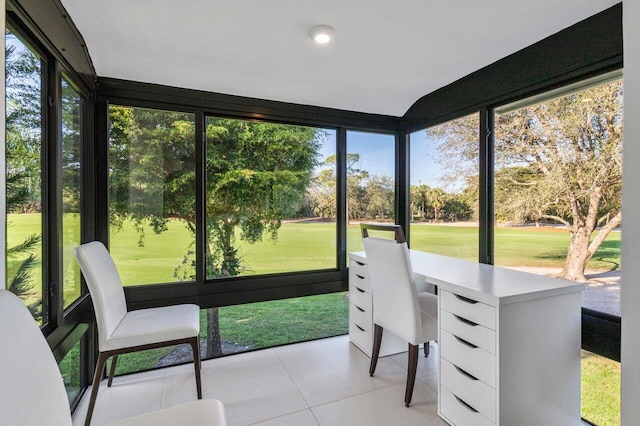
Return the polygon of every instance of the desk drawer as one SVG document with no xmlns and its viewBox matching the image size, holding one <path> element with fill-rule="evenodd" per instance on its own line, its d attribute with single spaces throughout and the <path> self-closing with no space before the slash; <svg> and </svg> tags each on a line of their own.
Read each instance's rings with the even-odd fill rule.
<svg viewBox="0 0 640 426">
<path fill-rule="evenodd" d="M 371 334 L 373 331 L 372 319 L 372 315 L 370 311 L 366 311 L 360 308 L 356 305 L 350 302 L 349 307 L 349 320 L 362 328 L 367 332 Z"/>
<path fill-rule="evenodd" d="M 440 407 L 442 415 L 448 419 L 453 424 L 457 426 L 492 426 L 496 424 L 488 419 L 460 397 L 456 397 L 453 393 L 443 386 L 440 386 Z"/>
<path fill-rule="evenodd" d="M 349 336 L 351 341 L 363 351 L 370 356 L 373 346 L 373 338 L 372 334 L 368 332 L 362 327 L 350 321 L 349 324 Z"/>
<path fill-rule="evenodd" d="M 440 324 L 441 328 L 471 343 L 484 349 L 493 354 L 496 354 L 496 332 L 484 326 L 474 323 L 469 320 L 453 314 L 441 308 L 440 313 Z"/>
<path fill-rule="evenodd" d="M 368 292 L 371 292 L 371 284 L 370 279 L 368 273 L 368 268 L 366 265 L 360 266 L 356 264 L 358 267 L 350 266 L 349 271 L 349 282 L 354 285 Z M 362 273 L 366 270 L 366 274 Z M 354 261 L 350 264 L 353 265 Z"/>
<path fill-rule="evenodd" d="M 490 387 L 480 380 L 473 377 L 469 377 L 468 373 L 463 371 L 445 359 L 441 359 L 441 368 L 440 372 L 441 376 L 440 383 L 475 409 L 494 422 L 496 417 L 496 390 Z"/>
<path fill-rule="evenodd" d="M 441 357 L 454 364 L 485 383 L 495 389 L 496 385 L 496 356 L 479 347 L 473 347 L 468 343 L 444 330 L 440 331 L 440 349 Z"/>
<path fill-rule="evenodd" d="M 349 289 L 349 299 L 351 303 L 359 307 L 365 311 L 369 313 L 370 317 L 372 317 L 372 296 L 370 292 L 367 292 L 363 289 L 354 285 L 350 284 Z"/>
<path fill-rule="evenodd" d="M 441 304 L 441 308 L 460 317 L 484 326 L 492 330 L 496 330 L 496 311 L 495 307 L 443 290 L 440 292 Z"/>
</svg>

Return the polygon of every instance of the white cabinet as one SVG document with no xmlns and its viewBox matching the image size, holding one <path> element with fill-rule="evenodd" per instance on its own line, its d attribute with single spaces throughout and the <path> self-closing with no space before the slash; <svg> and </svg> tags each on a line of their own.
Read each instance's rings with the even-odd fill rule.
<svg viewBox="0 0 640 426">
<path fill-rule="evenodd" d="M 373 309 L 370 278 L 366 258 L 353 254 L 349 254 L 349 299 L 350 303 L 349 310 L 349 337 L 351 342 L 370 357 L 373 345 Z M 401 339 L 388 331 L 384 331 L 380 352 L 380 356 L 384 356 L 401 352 L 408 350 L 407 342 Z"/>
<path fill-rule="evenodd" d="M 535 298 L 518 302 L 493 305 L 481 302 L 467 294 L 462 296 L 446 286 L 440 286 L 439 308 L 440 328 L 439 338 L 440 360 L 439 414 L 452 425 L 461 426 L 492 425 L 580 425 L 580 292 Z"/>
</svg>

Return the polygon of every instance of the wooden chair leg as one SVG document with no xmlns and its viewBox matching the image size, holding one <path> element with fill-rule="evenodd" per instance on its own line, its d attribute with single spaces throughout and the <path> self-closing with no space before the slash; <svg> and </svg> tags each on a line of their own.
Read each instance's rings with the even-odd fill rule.
<svg viewBox="0 0 640 426">
<path fill-rule="evenodd" d="M 109 376 L 107 386 L 110 387 L 111 387 L 115 371 L 118 358 L 118 355 L 115 355 L 112 359 L 111 366 L 110 364 Z"/>
<path fill-rule="evenodd" d="M 408 363 L 407 380 L 405 398 L 405 406 L 409 407 L 412 397 L 414 386 L 417 369 L 418 359 L 419 345 L 413 345 L 409 343 L 408 346 Z"/>
<path fill-rule="evenodd" d="M 380 325 L 375 324 L 374 333 L 373 349 L 372 351 L 370 367 L 369 372 L 370 376 L 374 375 L 377 364 L 377 362 L 379 355 L 381 344 L 383 331 L 383 327 L 379 326 Z"/>
<path fill-rule="evenodd" d="M 427 357 L 429 356 L 429 350 L 430 350 L 429 346 L 429 342 L 424 342 L 423 347 L 424 352 L 424 356 Z"/>
<path fill-rule="evenodd" d="M 106 353 L 100 352 L 98 358 L 93 380 L 91 394 L 88 408 L 85 420 L 85 426 L 89 426 L 94 408 L 102 376 L 106 362 L 109 357 Z"/>
<path fill-rule="evenodd" d="M 197 398 L 202 400 L 201 377 L 201 362 L 199 344 L 199 337 L 195 336 L 190 342 L 192 347 L 194 364 L 196 384 L 197 390 Z"/>
</svg>

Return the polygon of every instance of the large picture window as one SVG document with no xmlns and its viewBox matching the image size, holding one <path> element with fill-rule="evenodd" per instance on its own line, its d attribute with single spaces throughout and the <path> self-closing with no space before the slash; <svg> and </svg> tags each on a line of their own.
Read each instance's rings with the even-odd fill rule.
<svg viewBox="0 0 640 426">
<path fill-rule="evenodd" d="M 206 124 L 207 169 L 207 225 L 206 252 L 207 278 L 227 277 L 336 268 L 336 236 L 335 131 L 317 128 L 212 117 L 207 117 Z"/>
<path fill-rule="evenodd" d="M 479 116 L 478 113 L 450 121 L 410 135 L 410 197 L 411 219 L 410 230 L 411 248 L 472 261 L 478 261 L 479 229 L 478 225 L 479 205 Z"/>
<path fill-rule="evenodd" d="M 195 237 L 195 120 L 194 114 L 112 105 L 109 109 L 109 128 L 110 250 L 125 285 L 193 281 L 193 273 L 185 265 L 191 266 Z"/>
<path fill-rule="evenodd" d="M 538 274 L 556 276 L 570 280 L 584 282 L 583 307 L 619 316 L 621 199 L 622 181 L 622 128 L 623 85 L 620 80 L 582 90 L 545 99 L 533 99 L 529 104 L 501 107 L 495 117 L 495 264 Z M 599 425 L 619 425 L 620 383 L 620 363 L 583 350 L 582 359 L 582 416 Z"/>
<path fill-rule="evenodd" d="M 346 164 L 347 202 L 347 251 L 363 251 L 359 223 L 364 222 L 380 222 L 395 223 L 395 135 L 354 131 L 347 131 Z"/>
</svg>

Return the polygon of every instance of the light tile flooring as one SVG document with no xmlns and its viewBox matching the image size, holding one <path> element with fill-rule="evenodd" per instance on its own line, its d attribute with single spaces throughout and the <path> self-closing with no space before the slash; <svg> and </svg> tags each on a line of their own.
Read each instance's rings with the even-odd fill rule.
<svg viewBox="0 0 640 426">
<path fill-rule="evenodd" d="M 202 365 L 203 398 L 215 398 L 223 401 L 229 426 L 250 425 L 293 425 L 297 426 L 318 425 L 447 425 L 437 415 L 437 345 L 432 342 L 430 357 L 420 356 L 417 377 L 411 406 L 407 409 L 403 403 L 406 379 L 407 352 L 380 358 L 375 376 L 368 375 L 369 358 L 349 342 L 347 335 L 310 342 L 274 348 L 205 361 Z M 102 383 L 93 417 L 92 425 L 99 425 L 122 418 L 157 410 L 196 399 L 195 383 L 192 363 L 175 367 L 116 378 L 111 388 L 106 388 L 106 380 Z M 74 416 L 74 425 L 81 425 L 84 420 L 88 398 L 88 391 Z"/>
</svg>

